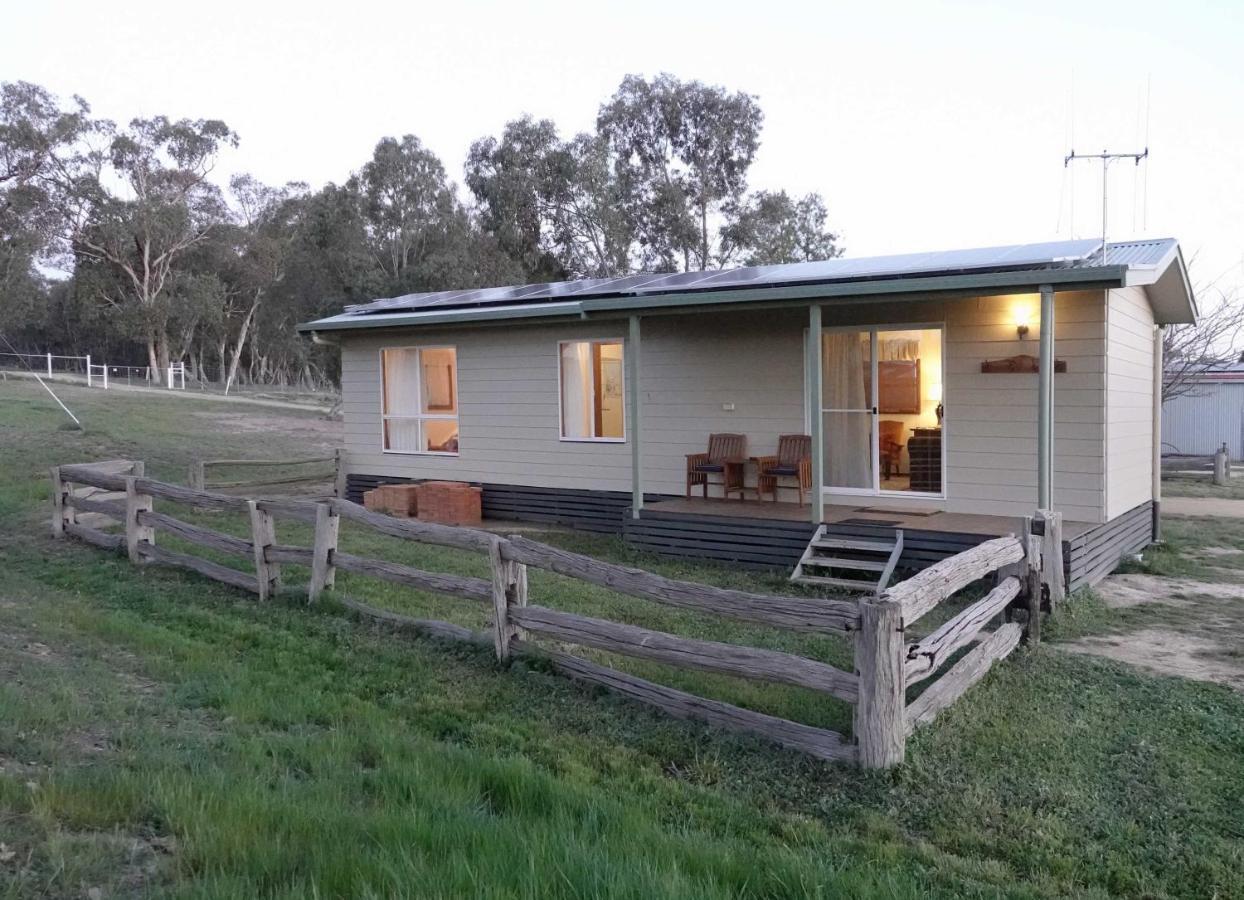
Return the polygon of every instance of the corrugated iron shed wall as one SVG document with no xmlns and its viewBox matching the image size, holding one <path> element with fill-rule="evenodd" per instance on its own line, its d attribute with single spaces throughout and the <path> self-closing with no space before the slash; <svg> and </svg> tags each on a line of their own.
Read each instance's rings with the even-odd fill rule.
<svg viewBox="0 0 1244 900">
<path fill-rule="evenodd" d="M 1190 393 L 1170 399 L 1163 405 L 1162 424 L 1163 453 L 1212 454 L 1225 442 L 1234 461 L 1244 459 L 1244 383 L 1207 383 L 1196 386 Z"/>
</svg>

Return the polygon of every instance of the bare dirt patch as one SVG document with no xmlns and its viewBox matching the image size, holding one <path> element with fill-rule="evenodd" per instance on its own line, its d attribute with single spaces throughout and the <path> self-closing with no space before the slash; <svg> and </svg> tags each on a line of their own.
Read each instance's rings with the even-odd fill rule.
<svg viewBox="0 0 1244 900">
<path fill-rule="evenodd" d="M 1148 628 L 1120 635 L 1087 637 L 1061 646 L 1069 652 L 1086 653 L 1120 661 L 1157 673 L 1222 684 L 1244 693 L 1244 665 L 1222 658 L 1230 648 L 1223 643 L 1206 637 L 1188 634 L 1164 628 Z"/>
<path fill-rule="evenodd" d="M 1196 552 L 1199 555 L 1209 557 L 1225 557 L 1236 556 L 1244 554 L 1244 550 L 1238 548 L 1211 546 L 1199 548 Z"/>
<path fill-rule="evenodd" d="M 1196 596 L 1227 600 L 1244 600 L 1244 585 L 1204 582 L 1190 579 L 1137 574 L 1123 574 L 1109 577 L 1096 586 L 1095 590 L 1109 608 L 1124 608 L 1148 604 L 1186 605 L 1188 597 Z"/>
<path fill-rule="evenodd" d="M 330 451 L 340 446 L 342 441 L 342 423 L 321 417 L 293 417 L 285 415 L 277 417 L 259 412 L 232 412 L 228 413 L 210 412 L 194 412 L 193 416 L 208 423 L 214 431 L 239 435 L 260 433 L 269 434 L 275 431 L 305 441 L 308 449 Z"/>
<path fill-rule="evenodd" d="M 1187 578 L 1130 573 L 1110 576 L 1094 588 L 1108 608 L 1124 610 L 1149 605 L 1178 611 L 1155 615 L 1159 622 L 1123 634 L 1090 636 L 1058 645 L 1069 652 L 1090 654 L 1125 662 L 1148 671 L 1222 684 L 1244 693 L 1244 660 L 1237 651 L 1244 641 L 1244 584 L 1208 582 Z M 1241 572 L 1225 569 L 1220 572 L 1234 578 Z"/>
</svg>

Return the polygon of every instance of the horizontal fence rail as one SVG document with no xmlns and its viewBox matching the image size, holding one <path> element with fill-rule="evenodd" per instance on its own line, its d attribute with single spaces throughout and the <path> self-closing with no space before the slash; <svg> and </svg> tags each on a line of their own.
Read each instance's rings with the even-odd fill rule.
<svg viewBox="0 0 1244 900">
<path fill-rule="evenodd" d="M 334 454 L 281 460 L 249 459 L 231 459 L 197 460 L 191 464 L 189 471 L 189 482 L 191 487 L 198 490 L 285 485 L 304 483 L 317 483 L 337 479 L 341 461 L 339 452 Z M 256 477 L 212 482 L 209 475 L 209 469 L 266 469 L 276 467 L 284 469 L 299 469 L 307 466 L 332 464 L 332 471 L 326 470 L 282 475 L 274 478 Z"/>
<path fill-rule="evenodd" d="M 1031 525 L 1025 538 L 997 538 L 937 564 L 875 597 L 862 601 L 769 595 L 682 581 L 597 559 L 524 538 L 383 515 L 338 497 L 319 500 L 251 499 L 149 479 L 141 462 L 117 460 L 52 468 L 54 533 L 127 554 L 135 564 L 159 563 L 188 570 L 265 598 L 281 587 L 283 564 L 309 568 L 308 602 L 334 587 L 336 570 L 491 606 L 492 622 L 486 633 L 452 623 L 407 616 L 335 593 L 333 600 L 360 617 L 430 636 L 492 646 L 503 663 L 515 655 L 542 657 L 559 673 L 652 705 L 671 715 L 757 736 L 819 758 L 885 768 L 903 761 L 907 736 L 953 703 L 1020 642 L 1020 626 L 1008 623 L 982 638 L 983 628 L 1023 600 L 1039 614 L 1042 584 L 1040 542 Z M 854 672 L 786 651 L 693 638 L 528 603 L 528 566 L 670 607 L 793 632 L 850 636 L 854 643 Z M 554 642 L 672 666 L 817 691 L 856 706 L 853 737 L 698 696 L 635 676 L 532 640 L 534 635 Z M 336 546 L 342 519 L 396 538 L 487 555 L 491 579 L 428 571 L 404 564 L 345 553 Z M 905 644 L 905 629 L 955 592 L 996 572 L 994 588 L 922 639 Z M 252 526 L 249 539 L 193 523 L 152 507 L 156 499 L 199 509 L 244 515 Z M 254 574 L 157 545 L 156 534 L 165 533 L 193 545 L 253 561 Z M 315 526 L 312 547 L 290 546 L 277 542 L 276 520 L 291 520 Z M 906 687 L 936 675 L 957 652 L 975 645 L 910 704 L 905 700 Z M 123 524 L 124 533 L 106 530 Z"/>
</svg>

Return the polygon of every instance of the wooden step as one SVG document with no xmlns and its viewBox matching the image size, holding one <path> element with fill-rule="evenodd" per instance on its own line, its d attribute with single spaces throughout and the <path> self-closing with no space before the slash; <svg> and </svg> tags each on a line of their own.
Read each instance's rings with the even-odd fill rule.
<svg viewBox="0 0 1244 900">
<path fill-rule="evenodd" d="M 894 549 L 895 541 L 884 541 L 839 537 L 824 537 L 812 541 L 811 546 L 820 549 L 847 550 L 856 550 L 889 554 Z"/>
<path fill-rule="evenodd" d="M 825 568 L 835 568 L 879 572 L 885 571 L 887 564 L 887 560 L 861 559 L 853 559 L 833 557 L 814 556 L 804 560 L 805 567 L 810 566 Z"/>
<path fill-rule="evenodd" d="M 796 581 L 801 584 L 841 587 L 872 593 L 876 590 L 876 584 L 870 581 L 820 576 L 801 575 Z"/>
</svg>

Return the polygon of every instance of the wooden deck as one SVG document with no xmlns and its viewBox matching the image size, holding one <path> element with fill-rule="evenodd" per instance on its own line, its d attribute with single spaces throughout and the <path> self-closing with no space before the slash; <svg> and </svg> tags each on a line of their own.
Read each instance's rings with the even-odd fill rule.
<svg viewBox="0 0 1244 900">
<path fill-rule="evenodd" d="M 624 540 L 639 548 L 671 556 L 708 559 L 739 565 L 791 570 L 795 566 L 815 531 L 808 506 L 772 501 L 669 498 L 647 502 L 638 519 L 626 515 L 622 524 Z M 1022 521 L 1018 518 L 909 509 L 883 509 L 868 505 L 864 497 L 859 505 L 827 505 L 823 519 L 828 536 L 891 539 L 897 529 L 903 529 L 904 545 L 899 567 L 912 572 L 998 536 L 1022 533 Z M 1079 570 L 1071 565 L 1072 557 L 1091 543 L 1091 534 L 1103 527 L 1079 522 L 1065 522 L 1064 527 L 1065 560 L 1073 577 Z"/>
<path fill-rule="evenodd" d="M 859 504 L 845 505 L 825 505 L 823 521 L 827 524 L 854 524 L 922 531 L 978 535 L 989 538 L 1022 532 L 1021 518 L 949 512 L 894 509 L 885 509 L 868 505 L 865 500 Z M 786 502 L 746 500 L 697 499 L 675 498 L 645 504 L 645 511 L 691 516 L 705 516 L 721 518 L 770 520 L 811 524 L 810 506 Z M 1095 527 L 1089 523 L 1064 522 L 1064 538 L 1068 540 L 1078 537 Z"/>
</svg>

